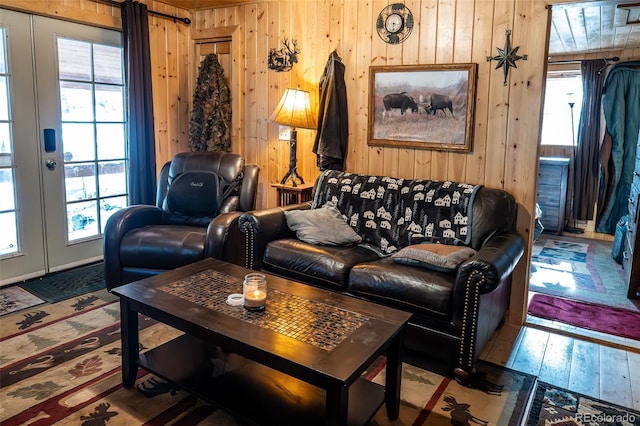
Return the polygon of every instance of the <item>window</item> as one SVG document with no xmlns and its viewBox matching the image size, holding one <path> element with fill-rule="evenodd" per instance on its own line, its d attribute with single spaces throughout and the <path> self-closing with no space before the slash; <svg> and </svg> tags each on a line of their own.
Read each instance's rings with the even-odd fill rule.
<svg viewBox="0 0 640 426">
<path fill-rule="evenodd" d="M 15 180 L 15 163 L 13 153 L 12 124 L 9 97 L 10 74 L 6 54 L 6 33 L 5 28 L 0 27 L 0 229 L 3 229 L 0 238 L 0 255 L 13 254 L 19 251 L 17 220 L 17 210 Z"/>
<path fill-rule="evenodd" d="M 541 140 L 541 145 L 549 145 L 572 146 L 576 141 L 582 101 L 582 81 L 580 71 L 563 71 L 561 72 L 549 72 L 547 76 Z"/>
<path fill-rule="evenodd" d="M 109 216 L 127 204 L 125 113 L 124 106 L 123 48 L 116 46 L 108 46 L 60 37 L 58 41 L 58 61 L 65 176 L 65 186 L 69 241 L 77 240 L 101 233 Z"/>
</svg>

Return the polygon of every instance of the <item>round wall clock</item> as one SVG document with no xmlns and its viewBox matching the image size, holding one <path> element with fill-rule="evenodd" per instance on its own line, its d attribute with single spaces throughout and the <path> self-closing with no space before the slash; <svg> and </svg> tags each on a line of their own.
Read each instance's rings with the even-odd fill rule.
<svg viewBox="0 0 640 426">
<path fill-rule="evenodd" d="M 405 40 L 410 34 L 414 25 L 412 13 L 403 3 L 395 3 L 387 6 L 381 11 L 377 19 L 376 25 L 377 31 L 382 40 L 391 44 L 398 44 Z"/>
</svg>

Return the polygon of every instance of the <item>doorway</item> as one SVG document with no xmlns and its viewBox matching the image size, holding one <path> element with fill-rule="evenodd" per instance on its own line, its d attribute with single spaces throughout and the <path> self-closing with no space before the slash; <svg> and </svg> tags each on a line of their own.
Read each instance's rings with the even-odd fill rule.
<svg viewBox="0 0 640 426">
<path fill-rule="evenodd" d="M 539 156 L 536 220 L 537 229 L 545 229 L 541 235 L 535 235 L 531 252 L 531 266 L 529 280 L 529 312 L 537 312 L 537 316 L 527 314 L 526 323 L 586 337 L 592 337 L 597 334 L 586 329 L 568 325 L 560 318 L 569 318 L 563 313 L 573 308 L 583 313 L 587 306 L 565 302 L 563 308 L 553 313 L 540 307 L 549 306 L 562 300 L 568 300 L 636 311 L 640 306 L 627 298 L 627 285 L 621 265 L 616 262 L 612 253 L 613 235 L 597 233 L 595 220 L 576 220 L 574 212 L 574 198 L 587 188 L 575 182 L 574 173 L 577 148 L 578 124 L 581 120 L 583 81 L 579 61 L 561 61 L 548 64 L 545 98 Z M 600 333 L 597 339 L 613 343 L 622 340 L 610 333 Z"/>
<path fill-rule="evenodd" d="M 125 113 L 122 40 L 121 33 L 3 9 L 0 15 L 0 139 L 0 226 L 3 230 L 0 240 L 0 286 L 89 263 L 102 259 L 102 231 L 109 216 L 127 204 Z"/>
<path fill-rule="evenodd" d="M 574 218 L 573 206 L 574 186 L 578 192 L 583 189 L 578 185 L 574 185 L 574 167 L 576 155 L 577 134 L 582 102 L 582 79 L 579 61 L 561 61 L 550 63 L 547 72 L 546 89 L 541 139 L 537 196 L 538 216 L 546 232 L 534 239 L 531 254 L 531 273 L 529 279 L 529 301 L 537 293 L 553 297 L 637 311 L 640 305 L 627 298 L 627 284 L 622 266 L 615 261 L 612 251 L 614 236 L 596 232 L 595 220 L 581 221 Z M 569 328 L 559 320 L 545 320 L 527 315 L 526 323 L 564 331 Z M 584 336 L 592 333 L 576 327 L 571 332 Z M 612 342 L 618 340 L 613 335 L 606 335 L 598 338 Z"/>
<path fill-rule="evenodd" d="M 231 92 L 231 98 L 232 114 L 231 118 L 232 152 L 244 155 L 242 142 L 242 110 L 243 106 L 242 85 L 241 37 L 241 26 L 231 26 L 219 27 L 202 30 L 195 30 L 191 32 L 191 38 L 193 42 L 195 60 L 191 75 L 190 86 L 192 94 L 195 89 L 201 61 L 210 53 L 215 54 L 225 74 L 225 79 Z"/>
</svg>

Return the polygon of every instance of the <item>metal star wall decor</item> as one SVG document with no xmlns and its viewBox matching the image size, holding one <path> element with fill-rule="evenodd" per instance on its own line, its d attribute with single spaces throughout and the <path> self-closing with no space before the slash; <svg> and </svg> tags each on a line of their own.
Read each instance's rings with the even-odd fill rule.
<svg viewBox="0 0 640 426">
<path fill-rule="evenodd" d="M 519 46 L 512 48 L 510 40 L 511 30 L 506 30 L 506 39 L 504 49 L 497 48 L 498 55 L 493 57 L 487 56 L 486 58 L 488 62 L 495 60 L 497 61 L 496 69 L 503 67 L 504 80 L 503 85 L 506 86 L 509 69 L 510 67 L 517 68 L 516 61 L 521 59 L 523 60 L 527 60 L 527 55 L 517 55 L 519 48 Z"/>
</svg>

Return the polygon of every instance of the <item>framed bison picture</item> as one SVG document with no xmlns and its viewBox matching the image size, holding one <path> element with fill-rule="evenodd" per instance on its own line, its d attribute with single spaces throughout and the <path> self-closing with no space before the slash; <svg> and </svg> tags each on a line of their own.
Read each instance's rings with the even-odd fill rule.
<svg viewBox="0 0 640 426">
<path fill-rule="evenodd" d="M 471 151 L 474 124 L 477 64 L 473 63 L 459 64 L 391 66 L 370 66 L 369 83 L 370 94 L 369 106 L 368 144 L 374 146 L 390 146 L 467 152 Z"/>
</svg>

